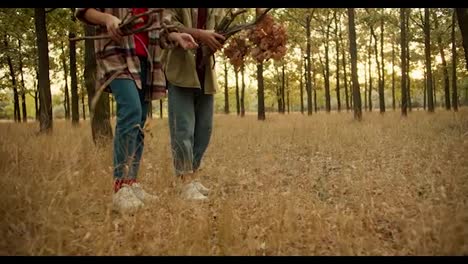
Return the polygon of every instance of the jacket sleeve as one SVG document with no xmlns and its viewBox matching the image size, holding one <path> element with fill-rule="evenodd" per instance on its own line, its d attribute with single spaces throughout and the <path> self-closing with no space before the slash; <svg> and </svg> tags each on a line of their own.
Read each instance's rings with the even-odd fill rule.
<svg viewBox="0 0 468 264">
<path fill-rule="evenodd" d="M 165 30 L 161 31 L 160 40 L 160 45 L 162 49 L 170 49 L 175 47 L 178 45 L 176 42 L 169 40 L 169 34 L 173 32 L 179 32 L 179 28 L 178 24 L 181 24 L 178 20 L 176 12 L 175 13 L 173 9 L 165 9 L 162 15 L 161 20 L 162 18 L 161 25 L 170 26 L 176 26 L 174 27 L 170 27 Z"/>
<path fill-rule="evenodd" d="M 82 22 L 91 25 L 96 26 L 98 25 L 89 21 L 84 18 L 84 15 L 89 8 L 76 8 L 75 13 L 76 14 L 74 14 L 77 19 Z M 98 8 L 97 10 L 99 10 Z"/>
</svg>

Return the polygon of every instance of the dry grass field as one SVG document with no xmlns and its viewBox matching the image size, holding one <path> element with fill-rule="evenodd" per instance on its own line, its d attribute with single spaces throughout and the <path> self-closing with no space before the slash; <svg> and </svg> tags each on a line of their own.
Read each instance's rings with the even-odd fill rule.
<svg viewBox="0 0 468 264">
<path fill-rule="evenodd" d="M 406 120 L 397 112 L 388 112 L 383 117 L 376 113 L 364 113 L 363 123 L 352 122 L 352 113 L 319 113 L 312 116 L 267 114 L 267 122 L 258 122 L 253 114 L 243 119 L 233 116 L 216 115 L 211 145 L 205 156 L 201 179 L 212 191 L 208 202 L 189 202 L 180 199 L 176 192 L 171 160 L 167 120 L 154 119 L 149 121 L 145 150 L 139 179 L 148 190 L 159 195 L 161 201 L 147 206 L 135 215 L 121 215 L 112 212 L 112 146 L 100 149 L 94 146 L 90 134 L 89 123 L 83 122 L 75 129 L 67 122 L 55 121 L 53 134 L 36 136 L 37 124 L 0 123 L 0 255 L 464 255 L 468 254 L 468 108 L 454 114 L 441 109 L 435 114 L 413 111 Z"/>
</svg>

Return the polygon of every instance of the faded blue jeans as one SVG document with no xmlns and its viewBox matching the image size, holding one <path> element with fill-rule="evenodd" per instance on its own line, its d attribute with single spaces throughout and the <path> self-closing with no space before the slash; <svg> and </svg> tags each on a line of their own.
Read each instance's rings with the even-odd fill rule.
<svg viewBox="0 0 468 264">
<path fill-rule="evenodd" d="M 178 176 L 196 171 L 199 167 L 204 154 L 208 146 L 212 132 L 213 114 L 213 95 L 207 95 L 200 89 L 178 87 L 168 83 L 168 101 L 169 123 L 173 161 L 177 177 Z"/>
<path fill-rule="evenodd" d="M 149 103 L 144 101 L 145 90 L 147 87 L 145 82 L 147 69 L 147 61 L 141 58 L 141 71 L 142 89 L 138 89 L 134 80 L 130 79 L 115 79 L 110 84 L 111 90 L 117 104 L 117 118 L 115 130 L 113 159 L 114 163 L 114 179 L 136 179 L 138 172 L 144 146 L 144 136 L 143 129 L 146 119 Z"/>
</svg>

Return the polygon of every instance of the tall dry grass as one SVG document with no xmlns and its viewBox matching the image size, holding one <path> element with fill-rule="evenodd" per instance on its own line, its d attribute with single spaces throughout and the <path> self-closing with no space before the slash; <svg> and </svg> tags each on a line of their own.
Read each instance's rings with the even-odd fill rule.
<svg viewBox="0 0 468 264">
<path fill-rule="evenodd" d="M 121 215 L 111 212 L 112 178 L 112 145 L 100 150 L 92 144 L 88 122 L 75 129 L 68 123 L 57 121 L 52 135 L 36 136 L 37 124 L 0 124 L 0 255 L 431 255 L 468 254 L 468 110 L 463 108 L 459 113 L 440 111 L 433 115 L 415 111 L 405 120 L 398 113 L 388 112 L 382 117 L 377 113 L 365 114 L 363 123 L 353 122 L 351 113 L 316 114 L 311 117 L 294 114 L 282 116 L 270 113 L 266 122 L 257 122 L 255 115 L 241 119 L 235 116 L 216 116 L 212 141 L 204 160 L 201 180 L 212 189 L 209 202 L 189 202 L 179 199 L 175 187 L 169 145 L 167 120 L 150 119 L 140 175 L 140 180 L 147 188 L 160 196 L 160 202 L 150 205 L 135 215 Z"/>
</svg>

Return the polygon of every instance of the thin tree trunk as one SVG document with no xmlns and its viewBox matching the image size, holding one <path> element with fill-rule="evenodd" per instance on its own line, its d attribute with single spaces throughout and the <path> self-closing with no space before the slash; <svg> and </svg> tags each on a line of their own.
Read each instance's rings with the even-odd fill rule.
<svg viewBox="0 0 468 264">
<path fill-rule="evenodd" d="M 27 122 L 27 116 L 26 97 L 26 89 L 24 80 L 23 65 L 23 58 L 21 41 L 19 38 L 18 42 L 19 56 L 19 68 L 21 79 L 21 87 L 20 94 L 21 92 L 22 110 L 22 120 L 23 122 Z"/>
<path fill-rule="evenodd" d="M 303 69 L 302 50 L 301 52 L 301 60 L 300 73 L 299 77 L 300 87 L 300 108 L 301 114 L 304 114 L 304 93 L 303 84 L 304 86 L 303 79 Z"/>
<path fill-rule="evenodd" d="M 62 53 L 61 58 L 62 65 L 64 72 L 64 79 L 65 83 L 64 94 L 64 101 L 65 117 L 67 120 L 70 119 L 70 104 L 69 99 L 68 80 L 68 69 L 66 61 L 66 57 L 64 48 L 64 44 L 65 43 L 61 42 L 61 49 Z"/>
<path fill-rule="evenodd" d="M 71 109 L 72 125 L 78 125 L 79 121 L 79 100 L 78 89 L 77 72 L 76 49 L 76 42 L 70 40 L 69 45 L 69 57 L 70 63 L 71 95 Z M 69 36 L 70 38 L 74 38 L 76 35 L 74 31 L 72 26 L 70 29 Z M 74 14 L 75 8 L 71 8 L 72 14 L 71 19 L 74 24 L 76 20 Z"/>
<path fill-rule="evenodd" d="M 407 103 L 408 109 L 411 113 L 412 109 L 412 105 L 411 88 L 411 84 L 410 67 L 411 63 L 410 56 L 410 48 L 409 50 L 410 36 L 412 35 L 408 35 L 409 29 L 409 19 L 411 11 L 411 9 L 407 9 L 406 21 L 405 25 L 406 25 L 407 38 L 406 45 L 406 52 L 407 68 L 406 66 L 407 74 L 406 72 L 407 80 Z"/>
<path fill-rule="evenodd" d="M 160 114 L 160 119 L 163 119 L 163 103 L 164 103 L 162 99 L 159 100 L 160 112 L 159 110 Z"/>
<path fill-rule="evenodd" d="M 281 113 L 284 114 L 285 112 L 286 105 L 285 102 L 285 66 L 283 62 L 282 69 L 281 87 L 280 92 L 282 93 L 280 94 L 281 100 L 281 105 L 282 103 L 281 109 Z"/>
<path fill-rule="evenodd" d="M 425 52 L 425 56 L 427 80 L 428 108 L 429 113 L 430 112 L 434 112 L 434 103 L 433 92 L 432 73 L 431 64 L 432 66 L 431 59 L 431 54 L 430 31 L 429 10 L 428 8 L 424 8 L 424 20 Z"/>
<path fill-rule="evenodd" d="M 34 82 L 35 91 L 34 95 L 35 107 L 35 117 L 36 121 L 39 121 L 40 114 L 39 101 L 39 80 L 39 76 L 37 67 L 35 67 L 35 72 L 36 74 Z"/>
<path fill-rule="evenodd" d="M 368 69 L 369 79 L 368 100 L 369 111 L 372 112 L 372 93 L 373 87 L 372 70 L 372 66 L 371 59 L 372 55 L 371 51 L 372 43 L 372 33 L 370 36 L 368 50 L 368 61 L 369 65 Z"/>
<path fill-rule="evenodd" d="M 308 115 L 312 115 L 312 87 L 311 66 L 311 21 L 312 17 L 309 15 L 306 19 L 306 61 L 305 65 L 306 83 L 307 103 L 307 107 Z M 314 104 L 315 106 L 316 101 L 315 99 Z"/>
<path fill-rule="evenodd" d="M 258 120 L 265 120 L 266 118 L 265 114 L 264 97 L 264 88 L 263 69 L 263 62 L 259 62 L 261 63 L 257 63 L 257 74 L 258 94 L 258 117 L 257 115 Z"/>
<path fill-rule="evenodd" d="M 325 45 L 325 73 L 324 77 L 325 85 L 325 97 L 326 111 L 328 114 L 331 110 L 330 86 L 330 75 L 329 54 L 329 37 L 330 25 L 327 25 Z"/>
<path fill-rule="evenodd" d="M 444 84 L 445 102 L 445 106 L 447 110 L 451 110 L 450 89 L 450 83 L 449 76 L 446 59 L 445 56 L 444 47 L 442 43 L 442 38 L 440 33 L 438 33 L 437 36 L 438 47 L 442 61 L 442 68 Z M 434 12 L 433 14 L 434 24 L 436 32 L 438 31 L 439 27 L 438 19 L 436 14 Z"/>
<path fill-rule="evenodd" d="M 380 29 L 381 29 L 380 33 L 380 37 L 381 41 L 380 44 L 381 64 L 381 79 L 379 85 L 379 99 L 380 113 L 384 113 L 386 111 L 385 98 L 385 94 L 384 90 L 385 86 L 385 68 L 384 53 L 383 49 L 384 43 L 384 18 L 383 13 L 382 14 L 380 21 Z M 384 11 L 382 8 L 382 13 Z"/>
<path fill-rule="evenodd" d="M 340 84 L 340 73 L 339 75 L 340 69 L 340 48 L 339 37 L 338 20 L 337 11 L 335 11 L 335 31 L 336 61 L 336 89 L 337 105 L 337 109 L 339 113 L 341 111 Z"/>
<path fill-rule="evenodd" d="M 401 44 L 401 111 L 403 116 L 406 117 L 407 115 L 407 75 L 406 77 L 407 71 L 406 48 L 407 37 L 406 26 L 406 9 L 404 8 L 400 8 L 400 26 L 401 34 L 400 38 Z"/>
<path fill-rule="evenodd" d="M 227 62 L 227 58 L 224 62 L 224 103 L 224 112 L 225 114 L 229 114 L 229 99 L 228 80 L 228 73 Z M 236 92 L 238 92 L 237 82 L 236 85 Z M 237 114 L 239 115 L 239 110 L 238 108 L 237 110 Z M 237 75 L 236 77 L 236 83 L 237 81 Z M 238 95 L 236 99 L 238 100 Z M 238 105 L 237 104 L 237 109 L 238 107 Z"/>
<path fill-rule="evenodd" d="M 242 65 L 241 68 L 241 94 L 240 103 L 241 117 L 244 117 L 245 115 L 245 88 L 244 69 L 244 65 Z"/>
<path fill-rule="evenodd" d="M 289 86 L 289 82 L 288 77 L 286 83 L 285 89 L 286 87 L 286 91 L 287 105 L 287 111 L 289 115 L 290 112 L 290 95 Z"/>
<path fill-rule="evenodd" d="M 424 67 L 424 85 L 423 90 L 424 88 L 423 95 L 423 109 L 426 110 L 427 106 L 427 79 L 426 70 Z"/>
<path fill-rule="evenodd" d="M 111 113 L 111 117 L 112 119 L 115 115 L 114 108 L 114 97 L 112 96 L 110 96 Z"/>
<path fill-rule="evenodd" d="M 456 69 L 457 55 L 456 43 L 455 32 L 455 24 L 456 16 L 455 9 L 452 16 L 452 29 L 451 33 L 452 51 L 452 103 L 454 111 L 457 112 L 458 110 L 458 103 L 457 84 L 457 73 Z"/>
<path fill-rule="evenodd" d="M 9 68 L 10 76 L 13 90 L 13 94 L 14 114 L 14 121 L 17 122 L 21 122 L 20 108 L 19 105 L 19 98 L 17 85 L 16 74 L 15 72 L 13 63 L 10 55 L 10 51 L 7 51 L 6 56 L 7 61 Z M 6 49 L 8 50 L 9 48 L 7 35 L 4 35 L 4 44 Z"/>
<path fill-rule="evenodd" d="M 148 101 L 148 106 L 147 117 L 150 117 L 148 118 L 153 119 L 153 105 L 151 100 L 149 103 Z M 110 102 L 109 104 L 111 104 Z M 112 116 L 111 114 L 110 116 Z"/>
<path fill-rule="evenodd" d="M 350 109 L 350 104 L 348 88 L 347 66 L 346 54 L 347 54 L 345 50 L 345 46 L 342 34 L 342 29 L 340 24 L 339 29 L 339 38 L 341 42 L 342 60 L 343 67 L 344 83 L 346 106 L 346 110 L 349 111 Z"/>
<path fill-rule="evenodd" d="M 351 69 L 353 93 L 354 118 L 359 121 L 362 120 L 361 100 L 357 69 L 357 55 L 356 38 L 355 23 L 354 12 L 354 8 L 347 8 L 348 14 L 349 36 L 350 49 L 351 59 Z"/>
<path fill-rule="evenodd" d="M 239 117 L 240 114 L 240 102 L 239 87 L 238 76 L 238 72 L 239 71 L 235 70 L 235 81 L 236 89 L 235 87 L 236 103 L 236 112 Z"/>
<path fill-rule="evenodd" d="M 83 120 L 86 120 L 85 103 L 85 92 L 83 88 L 82 90 L 81 96 L 82 112 Z"/>
<path fill-rule="evenodd" d="M 395 97 L 395 61 L 395 43 L 392 39 L 392 107 L 394 111 L 396 110 Z"/>
<path fill-rule="evenodd" d="M 368 61 L 366 62 L 365 60 L 364 65 L 364 76 L 365 74 L 364 83 L 364 108 L 366 112 L 368 109 L 368 102 L 367 98 L 368 94 L 368 73 L 370 66 L 368 63 Z M 369 56 L 368 54 L 367 57 Z"/>
<path fill-rule="evenodd" d="M 49 132 L 53 129 L 52 112 L 52 105 L 50 84 L 49 73 L 49 61 L 48 40 L 46 24 L 46 17 L 45 8 L 35 8 L 34 12 L 37 48 L 38 56 L 39 87 L 40 105 L 40 132 Z"/>
</svg>

